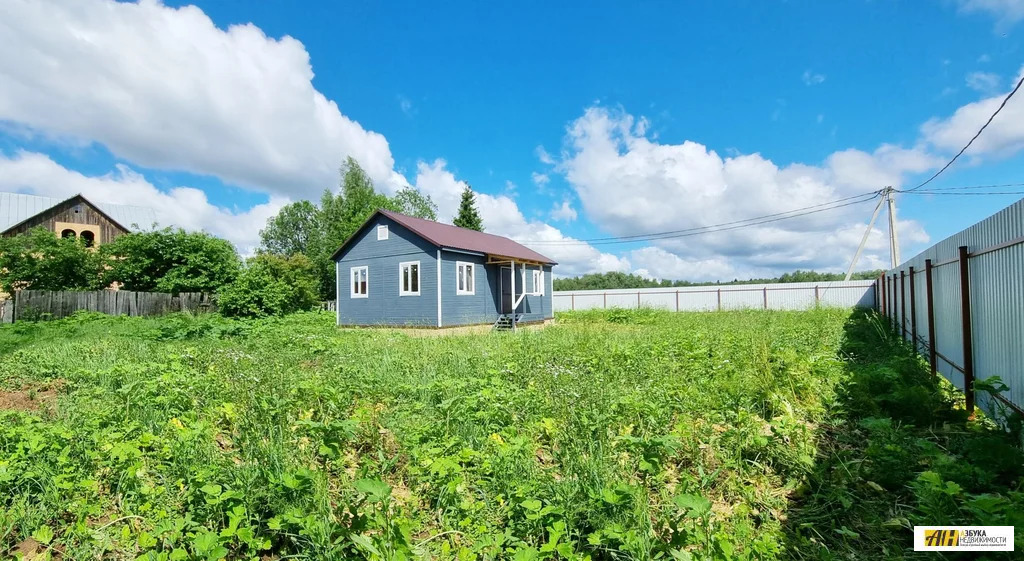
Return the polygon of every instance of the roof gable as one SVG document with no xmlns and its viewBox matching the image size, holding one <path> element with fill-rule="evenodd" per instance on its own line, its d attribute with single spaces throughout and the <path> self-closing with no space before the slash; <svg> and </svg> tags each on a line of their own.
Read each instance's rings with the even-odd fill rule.
<svg viewBox="0 0 1024 561">
<path fill-rule="evenodd" d="M 483 254 L 538 262 L 551 265 L 556 264 L 553 260 L 526 247 L 508 238 L 433 221 L 409 216 L 380 208 L 332 255 L 335 260 L 352 241 L 358 238 L 360 233 L 379 216 L 384 216 L 403 226 L 416 235 L 442 249 L 453 249 L 476 252 Z"/>
<path fill-rule="evenodd" d="M 0 193 L 0 233 L 5 233 L 54 208 L 77 201 L 88 205 L 111 222 L 125 231 L 133 231 L 125 225 L 137 224 L 141 227 L 146 227 L 156 222 L 155 214 L 151 208 L 103 203 L 93 203 L 80 194 L 65 199 L 61 199 L 16 193 Z"/>
</svg>

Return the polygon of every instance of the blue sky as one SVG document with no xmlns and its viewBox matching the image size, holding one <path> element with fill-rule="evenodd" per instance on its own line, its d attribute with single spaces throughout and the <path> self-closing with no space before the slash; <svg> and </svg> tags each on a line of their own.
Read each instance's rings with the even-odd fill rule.
<svg viewBox="0 0 1024 561">
<path fill-rule="evenodd" d="M 561 274 L 614 270 L 697 280 L 769 274 L 798 268 L 845 269 L 873 208 L 867 203 L 768 226 L 678 240 L 593 246 L 575 240 L 704 226 L 808 206 L 892 185 L 912 186 L 935 171 L 977 130 L 1022 72 L 1024 0 L 909 2 L 522 3 L 498 7 L 480 3 L 353 3 L 213 2 L 128 5 L 94 0 L 70 5 L 7 3 L 10 16 L 0 21 L 0 78 L 12 86 L 0 89 L 0 189 L 59 196 L 80 191 L 99 200 L 154 206 L 164 223 L 206 229 L 251 252 L 265 219 L 290 200 L 313 197 L 336 182 L 336 169 L 347 154 L 358 158 L 384 192 L 410 185 L 434 196 L 446 218 L 464 181 L 479 192 L 487 229 L 525 241 L 563 263 Z M 1024 94 L 1013 100 L 968 155 L 933 183 L 937 186 L 1024 182 Z M 1020 196 L 903 196 L 898 201 L 903 252 L 906 257 L 1006 206 Z M 884 229 L 875 229 L 862 267 L 887 263 Z"/>
</svg>

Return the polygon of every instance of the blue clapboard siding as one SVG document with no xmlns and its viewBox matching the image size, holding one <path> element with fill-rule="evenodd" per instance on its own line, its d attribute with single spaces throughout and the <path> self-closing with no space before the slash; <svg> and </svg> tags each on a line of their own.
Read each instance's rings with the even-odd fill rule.
<svg viewBox="0 0 1024 561">
<path fill-rule="evenodd" d="M 483 255 L 471 254 L 444 250 L 442 254 L 442 326 L 468 325 L 494 322 L 498 318 L 501 302 L 500 265 L 486 265 L 487 258 Z M 546 287 L 544 295 L 528 294 L 520 304 L 517 312 L 523 315 L 521 321 L 539 321 L 553 317 L 551 282 L 551 266 L 544 266 Z M 469 262 L 475 264 L 475 295 L 457 295 L 457 262 Z M 523 290 L 521 265 L 517 265 L 516 294 L 521 294 Z M 532 292 L 532 273 L 526 272 L 526 291 Z"/>
<path fill-rule="evenodd" d="M 495 322 L 498 316 L 499 302 L 497 268 L 485 266 L 486 256 L 449 251 L 442 251 L 442 326 L 468 325 Z M 469 262 L 475 264 L 475 295 L 457 295 L 457 281 L 456 270 L 458 262 Z"/>
<path fill-rule="evenodd" d="M 338 261 L 337 299 L 339 325 L 390 325 L 437 326 L 437 286 L 436 266 L 437 248 L 417 235 L 387 217 L 378 215 L 377 219 L 366 226 L 346 249 Z M 408 261 L 420 261 L 420 296 L 399 296 L 399 264 Z M 368 266 L 368 298 L 351 298 L 351 267 Z M 377 225 L 388 225 L 389 235 L 388 240 L 377 240 Z"/>
</svg>

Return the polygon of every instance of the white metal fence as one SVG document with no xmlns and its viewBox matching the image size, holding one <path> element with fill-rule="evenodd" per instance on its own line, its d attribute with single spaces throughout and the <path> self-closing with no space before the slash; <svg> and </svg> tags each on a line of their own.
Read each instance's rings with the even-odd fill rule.
<svg viewBox="0 0 1024 561">
<path fill-rule="evenodd" d="M 916 342 L 915 347 L 928 357 L 934 371 L 942 374 L 965 393 L 969 406 L 976 400 L 970 380 L 983 380 L 998 375 L 1010 389 L 995 398 L 1004 405 L 1023 413 L 1024 403 L 1024 199 L 992 216 L 940 242 L 885 274 L 877 283 L 881 310 L 905 339 Z M 977 395 L 977 405 L 990 414 L 998 407 L 986 392 Z"/>
<path fill-rule="evenodd" d="M 678 311 L 704 311 L 748 309 L 799 310 L 817 306 L 840 307 L 875 307 L 875 281 L 867 281 L 790 283 L 661 288 L 557 291 L 553 292 L 553 307 L 556 312 L 563 311 L 611 308 L 633 308 L 646 307 Z"/>
</svg>

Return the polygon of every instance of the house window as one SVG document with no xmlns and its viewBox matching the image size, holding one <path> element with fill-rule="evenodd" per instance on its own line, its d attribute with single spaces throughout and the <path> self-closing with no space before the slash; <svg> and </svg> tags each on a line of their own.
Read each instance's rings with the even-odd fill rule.
<svg viewBox="0 0 1024 561">
<path fill-rule="evenodd" d="M 416 295 L 420 295 L 420 282 L 419 278 L 420 268 L 419 260 L 414 262 L 405 262 L 399 264 L 400 271 L 399 288 L 399 296 Z"/>
<path fill-rule="evenodd" d="M 544 295 L 544 274 L 543 270 L 532 270 L 533 294 L 536 295 Z"/>
<path fill-rule="evenodd" d="M 456 262 L 457 272 L 457 295 L 471 295 L 475 294 L 475 285 L 474 264 L 465 262 Z"/>
<path fill-rule="evenodd" d="M 351 267 L 351 298 L 368 298 L 368 266 L 362 266 L 360 267 Z"/>
<path fill-rule="evenodd" d="M 389 231 L 387 225 L 377 225 L 377 241 L 387 240 L 389 237 Z"/>
</svg>

